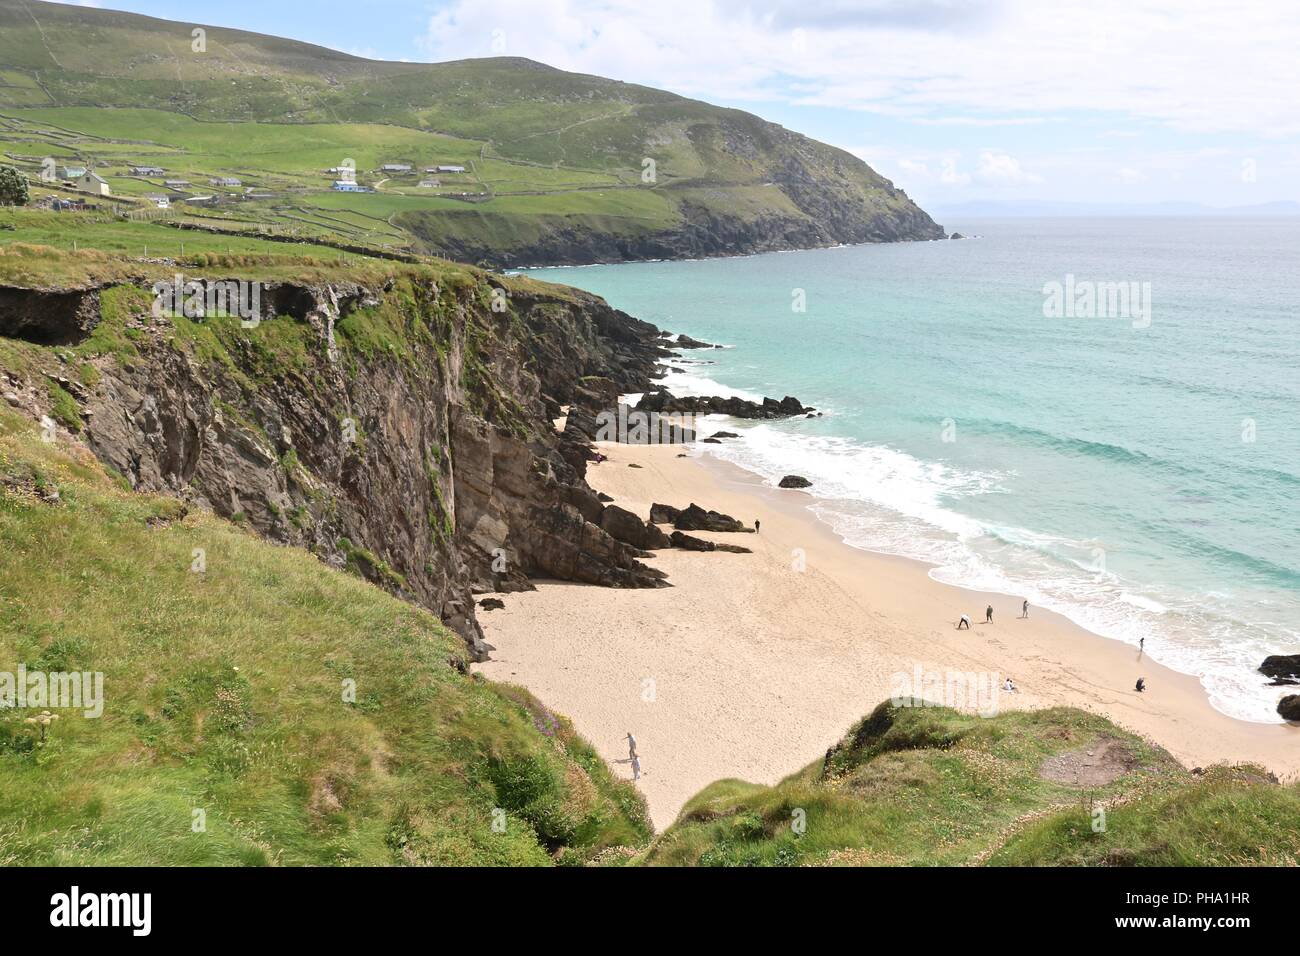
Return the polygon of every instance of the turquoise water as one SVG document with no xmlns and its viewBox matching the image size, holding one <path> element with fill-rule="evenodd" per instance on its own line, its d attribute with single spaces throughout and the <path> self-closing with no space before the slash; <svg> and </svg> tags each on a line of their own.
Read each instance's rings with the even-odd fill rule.
<svg viewBox="0 0 1300 956">
<path fill-rule="evenodd" d="M 732 259 L 537 270 L 534 275 L 591 290 L 638 317 L 728 348 L 686 353 L 666 384 L 676 393 L 791 395 L 826 412 L 826 417 L 760 424 L 727 422 L 744 436 L 735 445 L 699 446 L 775 480 L 793 471 L 814 480 L 815 511 L 853 545 L 932 561 L 941 581 L 1004 592 L 1039 606 L 1058 610 L 1099 633 L 1134 644 L 1144 636 L 1149 656 L 1201 679 L 1216 707 L 1237 717 L 1272 722 L 1280 689 L 1266 687 L 1255 669 L 1266 654 L 1300 650 L 1300 219 L 1171 219 L 1005 220 L 951 224 L 973 240 L 837 248 Z M 1044 285 L 1073 281 L 1150 283 L 1149 323 L 1135 306 L 1122 317 L 1047 317 Z M 794 311 L 796 290 L 804 290 L 806 312 Z"/>
</svg>

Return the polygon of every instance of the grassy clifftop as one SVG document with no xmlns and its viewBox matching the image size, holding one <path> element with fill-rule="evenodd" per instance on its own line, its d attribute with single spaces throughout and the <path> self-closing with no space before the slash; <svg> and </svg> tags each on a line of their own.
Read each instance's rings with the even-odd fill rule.
<svg viewBox="0 0 1300 956">
<path fill-rule="evenodd" d="M 60 165 L 86 165 L 108 180 L 116 197 L 216 195 L 216 202 L 178 211 L 206 227 L 333 239 L 504 265 L 730 254 L 853 242 L 940 238 L 943 231 L 900 190 L 853 155 L 747 114 L 638 85 L 557 70 L 529 60 L 505 57 L 427 64 L 372 61 L 280 38 L 211 26 L 195 51 L 191 24 L 33 0 L 0 0 L 0 155 L 34 176 L 47 156 Z M 335 193 L 329 171 L 351 160 L 367 193 Z M 213 187 L 210 179 L 238 178 L 238 187 Z M 141 165 L 162 167 L 165 174 L 132 172 Z"/>
<path fill-rule="evenodd" d="M 211 514 L 187 512 L 172 498 L 127 492 L 83 450 L 42 441 L 31 422 L 0 408 L 0 671 L 102 671 L 105 703 L 102 718 L 62 710 L 43 746 L 25 711 L 0 712 L 0 864 L 539 864 L 582 861 L 612 846 L 642 844 L 649 833 L 643 803 L 629 784 L 619 782 L 570 725 L 521 690 L 468 677 L 460 669 L 465 645 L 429 614 L 345 573 L 332 571 L 307 551 L 273 545 Z M 198 548 L 206 570 L 195 571 Z"/>
<path fill-rule="evenodd" d="M 644 857 L 650 865 L 1294 865 L 1300 861 L 1300 785 L 1279 785 L 1255 767 L 1217 767 L 1196 775 L 1182 767 L 1165 752 L 1097 717 L 1071 708 L 1005 713 L 990 720 L 936 707 L 899 707 L 886 701 L 858 724 L 822 759 L 771 788 L 729 779 L 712 784 L 689 802 L 676 823 L 659 838 Z"/>
</svg>

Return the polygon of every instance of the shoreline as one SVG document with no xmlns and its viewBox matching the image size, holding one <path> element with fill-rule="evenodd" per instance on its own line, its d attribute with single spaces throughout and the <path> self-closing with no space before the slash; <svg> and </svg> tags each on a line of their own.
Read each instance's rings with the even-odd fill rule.
<svg viewBox="0 0 1300 956">
<path fill-rule="evenodd" d="M 479 615 L 494 658 L 474 668 L 494 680 L 522 684 L 569 718 L 620 776 L 630 778 L 624 733 L 636 735 L 643 774 L 640 784 L 658 831 L 672 823 L 684 802 L 713 780 L 733 777 L 770 785 L 823 755 L 857 719 L 897 692 L 902 675 L 978 674 L 984 686 L 1012 676 L 1019 692 L 997 694 L 996 706 L 1012 710 L 1068 705 L 1102 714 L 1117 724 L 1156 742 L 1189 767 L 1225 762 L 1257 762 L 1280 776 L 1300 773 L 1300 726 L 1246 722 L 1215 711 L 1198 680 L 1156 663 L 1123 643 L 1092 633 L 1059 614 L 1031 606 L 1029 619 L 1021 619 L 1019 598 L 939 583 L 924 562 L 853 548 L 807 508 L 810 495 L 765 485 L 758 475 L 702 452 L 676 457 L 691 446 L 597 444 L 608 460 L 587 470 L 590 485 L 644 518 L 655 501 L 683 507 L 692 501 L 763 527 L 761 534 L 692 534 L 750 547 L 754 554 L 662 550 L 644 562 L 668 572 L 671 589 L 617 590 L 539 580 L 537 591 L 498 595 L 507 607 Z M 962 612 L 972 618 L 971 630 L 954 630 Z M 982 624 L 986 604 L 995 607 L 994 624 Z M 1133 690 L 1139 675 L 1147 680 L 1146 694 Z M 804 555 L 805 570 L 795 570 L 797 550 Z"/>
</svg>

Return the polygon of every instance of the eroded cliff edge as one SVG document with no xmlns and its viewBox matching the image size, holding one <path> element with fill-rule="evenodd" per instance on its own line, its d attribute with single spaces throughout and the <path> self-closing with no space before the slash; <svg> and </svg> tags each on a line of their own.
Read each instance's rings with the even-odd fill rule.
<svg viewBox="0 0 1300 956">
<path fill-rule="evenodd" d="M 583 292 L 454 266 L 365 267 L 354 276 L 333 270 L 214 261 L 185 268 L 187 280 L 259 282 L 260 304 L 257 324 L 230 315 L 159 315 L 153 286 L 182 268 L 172 263 L 140 264 L 133 275 L 54 290 L 11 286 L 0 292 L 0 392 L 6 402 L 73 434 L 135 489 L 169 492 L 285 544 L 300 546 L 433 610 L 465 638 L 474 657 L 488 652 L 474 616 L 473 592 L 529 588 L 535 575 L 615 587 L 665 587 L 664 575 L 638 562 L 638 550 L 613 538 L 599 526 L 603 505 L 584 480 L 589 447 L 577 432 L 558 433 L 552 423 L 576 397 L 645 390 L 664 351 L 658 330 Z"/>
</svg>

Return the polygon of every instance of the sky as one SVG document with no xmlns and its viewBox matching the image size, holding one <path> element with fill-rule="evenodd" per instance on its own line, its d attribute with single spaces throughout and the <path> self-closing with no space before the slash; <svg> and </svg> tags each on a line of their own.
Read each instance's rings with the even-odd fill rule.
<svg viewBox="0 0 1300 956">
<path fill-rule="evenodd" d="M 500 55 L 529 57 L 559 68 L 635 82 L 748 111 L 857 154 L 923 204 L 948 205 L 971 201 L 1030 200 L 1123 203 L 1197 201 L 1218 207 L 1300 199 L 1300 8 L 1295 0 L 790 0 L 315 0 L 82 0 L 88 5 L 285 36 L 376 59 L 434 61 Z"/>
</svg>

